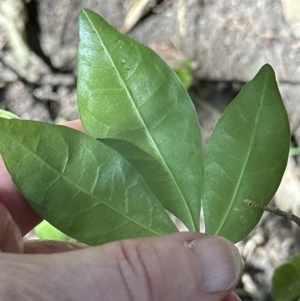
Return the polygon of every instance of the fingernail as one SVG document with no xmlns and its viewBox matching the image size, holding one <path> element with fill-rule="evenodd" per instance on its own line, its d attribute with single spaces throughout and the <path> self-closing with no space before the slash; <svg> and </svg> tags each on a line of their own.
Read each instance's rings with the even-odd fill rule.
<svg viewBox="0 0 300 301">
<path fill-rule="evenodd" d="M 242 261 L 238 249 L 229 241 L 223 238 L 210 236 L 206 236 L 206 237 L 196 240 L 188 244 L 191 250 L 196 256 L 196 261 L 198 264 L 198 270 L 200 274 L 202 289 L 207 292 L 212 293 L 229 290 L 235 286 L 240 276 L 242 268 Z"/>
</svg>

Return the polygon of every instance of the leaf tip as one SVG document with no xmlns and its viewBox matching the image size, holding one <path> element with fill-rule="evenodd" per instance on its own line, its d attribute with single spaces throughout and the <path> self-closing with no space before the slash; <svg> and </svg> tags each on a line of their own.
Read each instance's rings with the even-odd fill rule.
<svg viewBox="0 0 300 301">
<path fill-rule="evenodd" d="M 99 18 L 100 16 L 98 14 L 91 10 L 86 8 L 85 8 L 83 9 L 82 9 L 79 15 L 79 20 L 85 19 L 87 19 L 85 18 L 90 19 L 94 17 L 98 17 Z"/>
<path fill-rule="evenodd" d="M 266 75 L 274 78 L 275 80 L 276 75 L 275 77 L 275 72 L 273 68 L 270 64 L 266 63 L 267 64 L 264 64 L 261 68 L 258 73 L 262 73 Z"/>
<path fill-rule="evenodd" d="M 93 11 L 89 9 L 85 8 L 81 10 L 80 15 L 86 14 L 93 13 Z"/>
</svg>

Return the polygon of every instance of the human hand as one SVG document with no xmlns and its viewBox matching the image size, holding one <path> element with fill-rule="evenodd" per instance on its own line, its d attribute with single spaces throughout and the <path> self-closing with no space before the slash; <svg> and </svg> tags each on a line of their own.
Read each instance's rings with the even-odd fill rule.
<svg viewBox="0 0 300 301">
<path fill-rule="evenodd" d="M 135 239 L 113 242 L 97 247 L 84 247 L 83 245 L 49 241 L 39 241 L 23 242 L 22 237 L 40 221 L 40 217 L 30 208 L 18 192 L 0 158 L 0 251 L 0 299 L 5 301 L 32 300 L 48 301 L 53 300 L 99 300 L 103 301 L 150 300 L 171 300 L 236 301 L 240 299 L 231 292 L 234 288 L 240 277 L 242 265 L 238 251 L 233 244 L 224 239 L 191 232 L 179 233 L 157 237 Z M 80 123 L 76 121 L 67 125 L 82 131 Z M 62 252 L 72 250 L 72 252 Z"/>
</svg>

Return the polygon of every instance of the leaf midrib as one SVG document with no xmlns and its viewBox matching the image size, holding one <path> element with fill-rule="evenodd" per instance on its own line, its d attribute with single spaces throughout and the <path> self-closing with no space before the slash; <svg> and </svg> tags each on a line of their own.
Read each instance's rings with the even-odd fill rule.
<svg viewBox="0 0 300 301">
<path fill-rule="evenodd" d="M 139 112 L 134 101 L 131 94 L 126 85 L 113 60 L 106 48 L 104 43 L 99 34 L 93 23 L 86 12 L 84 11 L 85 14 L 90 23 L 102 44 L 104 49 L 106 53 L 110 59 L 113 66 L 119 78 L 125 89 L 126 93 L 131 101 L 137 116 L 140 121 L 144 127 L 146 131 L 146 133 L 154 149 L 164 166 L 167 171 L 175 184 L 175 186 L 182 200 L 188 214 L 189 218 L 192 223 L 193 228 L 190 230 L 196 230 L 196 226 L 193 217 L 191 213 L 191 210 L 186 199 L 177 182 L 172 172 L 167 163 L 164 159 L 151 134 L 143 118 Z"/>
<path fill-rule="evenodd" d="M 249 158 L 252 151 L 254 138 L 255 138 L 255 133 L 257 128 L 260 115 L 261 114 L 262 106 L 261 106 L 257 115 L 256 116 L 255 121 L 255 125 L 252 132 L 251 142 L 251 146 L 248 151 L 246 157 L 246 159 L 241 171 L 236 188 L 233 194 L 232 200 L 233 200 L 227 210 L 221 223 L 220 224 L 219 228 L 216 230 L 215 234 L 218 235 L 222 229 L 228 217 L 230 212 L 231 212 L 232 208 L 235 203 L 236 196 L 239 190 L 241 181 L 242 181 L 243 175 L 246 168 L 248 164 Z M 266 83 L 265 83 L 262 95 L 262 97 L 264 97 L 266 89 Z"/>
</svg>

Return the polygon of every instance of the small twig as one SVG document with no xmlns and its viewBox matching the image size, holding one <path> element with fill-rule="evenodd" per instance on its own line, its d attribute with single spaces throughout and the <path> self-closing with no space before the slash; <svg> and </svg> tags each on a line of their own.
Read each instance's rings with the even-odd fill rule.
<svg viewBox="0 0 300 301">
<path fill-rule="evenodd" d="M 300 218 L 294 214 L 283 211 L 275 207 L 264 206 L 257 203 L 248 199 L 245 199 L 244 202 L 247 205 L 251 207 L 254 207 L 262 209 L 262 210 L 270 212 L 278 216 L 284 217 L 285 218 L 289 220 L 295 222 L 300 228 Z"/>
</svg>

